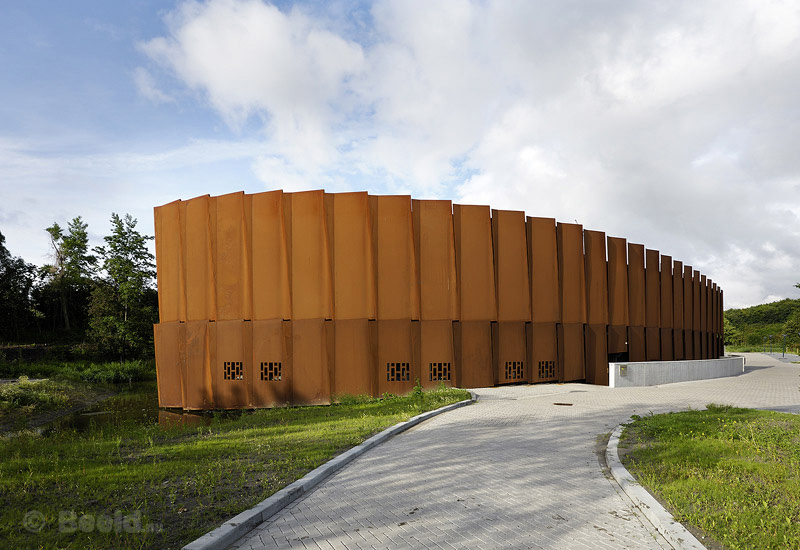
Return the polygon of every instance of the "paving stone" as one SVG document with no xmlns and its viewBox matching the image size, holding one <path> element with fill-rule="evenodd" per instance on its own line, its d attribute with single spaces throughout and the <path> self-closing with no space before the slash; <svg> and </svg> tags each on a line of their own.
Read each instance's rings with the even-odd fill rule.
<svg viewBox="0 0 800 550">
<path fill-rule="evenodd" d="M 705 407 L 709 403 L 800 412 L 800 368 L 760 354 L 747 354 L 746 372 L 741 376 L 640 388 L 611 388 L 581 384 L 542 384 L 478 389 L 478 403 L 440 415 L 378 446 L 345 467 L 308 494 L 293 503 L 231 546 L 236 549 L 263 548 L 413 548 L 450 549 L 454 548 L 587 549 L 655 549 L 668 547 L 633 511 L 630 502 L 604 474 L 595 452 L 597 438 L 635 415 Z"/>
</svg>

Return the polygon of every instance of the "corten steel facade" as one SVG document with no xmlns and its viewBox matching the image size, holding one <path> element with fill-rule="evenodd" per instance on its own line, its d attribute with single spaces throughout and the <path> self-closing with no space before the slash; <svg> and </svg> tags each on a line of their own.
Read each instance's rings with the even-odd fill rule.
<svg viewBox="0 0 800 550">
<path fill-rule="evenodd" d="M 445 384 L 468 388 L 510 383 L 583 380 L 596 384 L 608 384 L 608 361 L 631 361 L 716 358 L 722 354 L 722 289 L 691 267 L 644 246 L 548 218 L 525 217 L 525 213 L 433 200 L 413 200 L 408 196 L 371 196 L 366 193 L 280 192 L 238 193 L 173 202 L 154 209 L 160 321 L 154 328 L 160 406 L 190 409 L 269 407 L 290 404 L 328 403 L 334 395 L 400 393 L 411 391 L 417 379 L 425 387 Z"/>
</svg>

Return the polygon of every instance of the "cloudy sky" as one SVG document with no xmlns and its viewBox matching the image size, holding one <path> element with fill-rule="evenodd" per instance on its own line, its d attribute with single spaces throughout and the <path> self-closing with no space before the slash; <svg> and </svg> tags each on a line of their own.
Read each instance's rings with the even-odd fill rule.
<svg viewBox="0 0 800 550">
<path fill-rule="evenodd" d="M 800 280 L 800 3 L 793 1 L 615 1 L 592 0 L 486 1 L 268 2 L 260 0 L 152 1 L 127 2 L 32 0 L 4 3 L 0 9 L 0 228 L 12 253 L 40 265 L 48 260 L 47 225 L 83 215 L 95 245 L 108 230 L 111 212 L 132 213 L 145 233 L 152 234 L 152 207 L 175 199 L 237 191 L 324 189 L 398 193 L 520 210 L 621 236 L 690 263 L 724 287 L 727 307 L 740 307 L 800 295 L 792 285 Z"/>
</svg>

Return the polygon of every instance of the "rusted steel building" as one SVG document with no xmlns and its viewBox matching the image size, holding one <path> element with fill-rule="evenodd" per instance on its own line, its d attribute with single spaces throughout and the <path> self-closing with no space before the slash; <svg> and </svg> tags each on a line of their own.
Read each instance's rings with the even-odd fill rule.
<svg viewBox="0 0 800 550">
<path fill-rule="evenodd" d="M 722 289 L 691 267 L 638 244 L 549 218 L 526 217 L 525 213 L 437 200 L 412 200 L 410 196 L 375 196 L 365 193 L 271 192 L 252 194 L 238 193 L 173 202 L 154 209 L 160 321 L 154 328 L 160 406 L 191 409 L 272 407 L 288 404 L 323 404 L 340 394 L 405 394 L 419 381 L 424 387 L 445 384 L 468 388 L 511 383 L 584 380 L 596 384 L 608 384 L 608 359 L 631 361 L 718 358 L 722 353 Z"/>
</svg>

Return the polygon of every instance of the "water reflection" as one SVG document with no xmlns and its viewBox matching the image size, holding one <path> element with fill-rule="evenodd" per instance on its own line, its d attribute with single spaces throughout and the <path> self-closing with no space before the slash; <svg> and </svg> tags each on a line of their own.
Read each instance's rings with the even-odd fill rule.
<svg viewBox="0 0 800 550">
<path fill-rule="evenodd" d="M 213 420 L 213 415 L 206 413 L 194 413 L 177 410 L 159 409 L 156 382 L 147 382 L 114 387 L 116 395 L 87 409 L 61 418 L 42 427 L 42 433 L 46 434 L 61 430 L 87 431 L 96 427 L 126 425 L 152 425 L 157 424 L 165 428 L 193 425 L 207 425 Z"/>
<path fill-rule="evenodd" d="M 200 413 L 192 413 L 180 411 L 159 410 L 158 415 L 158 424 L 164 428 L 169 428 L 179 426 L 208 425 L 213 417 Z"/>
</svg>

